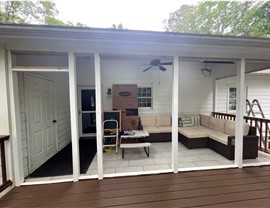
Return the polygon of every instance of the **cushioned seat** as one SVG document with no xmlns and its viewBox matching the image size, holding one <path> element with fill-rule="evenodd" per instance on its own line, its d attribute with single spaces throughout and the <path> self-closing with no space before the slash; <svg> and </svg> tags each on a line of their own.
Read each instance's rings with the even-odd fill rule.
<svg viewBox="0 0 270 208">
<path fill-rule="evenodd" d="M 203 131 L 198 130 L 192 127 L 179 127 L 178 130 L 179 128 L 179 133 L 180 133 L 189 138 L 197 138 L 206 137 L 209 135 Z"/>
<path fill-rule="evenodd" d="M 149 132 L 150 133 L 160 133 L 160 129 L 156 127 L 144 127 L 143 129 Z"/>
<path fill-rule="evenodd" d="M 160 131 L 161 132 L 167 133 L 168 131 L 168 133 L 172 131 L 172 128 L 169 126 L 161 126 L 157 127 Z"/>
</svg>

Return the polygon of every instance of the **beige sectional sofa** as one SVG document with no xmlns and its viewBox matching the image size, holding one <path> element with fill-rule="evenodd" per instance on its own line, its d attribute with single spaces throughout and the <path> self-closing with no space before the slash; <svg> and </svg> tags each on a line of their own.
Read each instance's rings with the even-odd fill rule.
<svg viewBox="0 0 270 208">
<path fill-rule="evenodd" d="M 140 120 L 144 130 L 146 130 L 150 133 L 150 137 L 147 139 L 151 142 L 164 142 L 171 141 L 171 116 L 169 115 L 140 115 Z"/>
<path fill-rule="evenodd" d="M 208 147 L 229 159 L 234 159 L 234 154 L 235 132 L 235 121 L 229 120 L 220 119 L 210 116 L 200 115 L 200 122 L 195 126 L 179 127 L 179 141 L 189 148 L 191 149 L 194 148 Z M 254 129 L 247 124 L 243 124 L 244 145 L 244 149 L 243 158 L 245 159 L 256 158 L 258 154 L 258 138 L 255 134 Z"/>
</svg>

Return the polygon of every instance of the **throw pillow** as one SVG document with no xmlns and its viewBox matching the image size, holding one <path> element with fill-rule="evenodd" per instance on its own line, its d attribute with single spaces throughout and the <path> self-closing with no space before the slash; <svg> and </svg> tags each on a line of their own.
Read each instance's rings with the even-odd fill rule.
<svg viewBox="0 0 270 208">
<path fill-rule="evenodd" d="M 188 127 L 192 126 L 191 119 L 192 118 L 187 117 L 189 118 L 181 118 L 181 120 L 179 122 L 179 127 Z"/>
<path fill-rule="evenodd" d="M 199 126 L 200 124 L 200 116 L 198 115 L 190 115 L 192 116 L 188 116 L 190 117 L 192 126 Z"/>
</svg>

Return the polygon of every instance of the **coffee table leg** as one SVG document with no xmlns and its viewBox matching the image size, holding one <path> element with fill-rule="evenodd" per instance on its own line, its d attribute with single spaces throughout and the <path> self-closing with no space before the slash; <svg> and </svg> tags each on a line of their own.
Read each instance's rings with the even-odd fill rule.
<svg viewBox="0 0 270 208">
<path fill-rule="evenodd" d="M 122 148 L 122 160 L 124 157 L 124 148 Z"/>
<path fill-rule="evenodd" d="M 146 150 L 146 147 L 144 147 L 145 152 L 147 156 L 148 157 L 149 157 L 149 153 L 150 153 L 149 147 L 148 146 Z M 147 150 L 148 150 L 148 151 L 147 152 Z"/>
</svg>

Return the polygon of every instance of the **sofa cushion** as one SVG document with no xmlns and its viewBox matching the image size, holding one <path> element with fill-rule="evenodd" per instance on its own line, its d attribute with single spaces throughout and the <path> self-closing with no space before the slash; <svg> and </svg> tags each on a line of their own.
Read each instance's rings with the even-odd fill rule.
<svg viewBox="0 0 270 208">
<path fill-rule="evenodd" d="M 171 126 L 159 126 L 161 127 L 156 127 L 159 129 L 160 133 L 167 133 L 172 131 L 172 130 Z"/>
<path fill-rule="evenodd" d="M 161 133 L 159 128 L 157 127 L 144 127 L 144 131 L 145 130 L 149 133 Z"/>
<path fill-rule="evenodd" d="M 189 118 L 190 116 L 192 126 L 199 126 L 200 124 L 200 116 L 198 115 L 190 115 Z"/>
<path fill-rule="evenodd" d="M 178 132 L 185 136 L 189 138 L 199 138 L 208 137 L 208 134 L 202 131 L 196 129 L 192 127 L 179 127 L 178 130 Z"/>
<path fill-rule="evenodd" d="M 219 119 L 216 118 L 211 116 L 210 119 L 209 124 L 209 128 L 210 128 L 217 131 L 221 133 L 224 133 L 225 125 L 225 121 L 227 120 Z"/>
<path fill-rule="evenodd" d="M 243 135 L 246 136 L 248 135 L 249 131 L 249 126 L 250 128 L 249 124 L 245 123 L 243 125 Z"/>
<path fill-rule="evenodd" d="M 228 144 L 228 137 L 229 135 L 227 134 L 215 131 L 210 131 L 212 132 L 208 132 L 208 134 L 209 138 L 210 138 L 216 141 L 226 145 Z"/>
<path fill-rule="evenodd" d="M 155 127 L 156 119 L 157 118 L 153 115 L 154 116 L 141 116 L 140 118 L 143 128 L 148 127 Z"/>
<path fill-rule="evenodd" d="M 235 128 L 236 122 L 231 120 L 226 120 L 225 123 L 225 127 L 224 132 L 229 135 L 235 136 Z M 244 136 L 248 135 L 249 131 L 249 125 L 246 123 L 244 123 L 243 126 L 243 134 Z"/>
<path fill-rule="evenodd" d="M 188 127 L 192 126 L 191 120 L 188 116 L 187 118 L 181 118 L 179 121 L 179 125 L 177 126 L 182 127 Z"/>
<path fill-rule="evenodd" d="M 171 117 L 168 115 L 158 115 L 160 116 L 156 116 L 156 127 L 165 126 L 171 126 Z"/>
<path fill-rule="evenodd" d="M 209 127 L 209 124 L 210 116 L 200 114 L 200 125 L 207 127 Z"/>
</svg>

